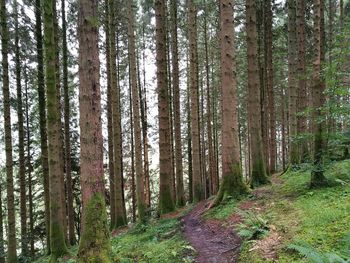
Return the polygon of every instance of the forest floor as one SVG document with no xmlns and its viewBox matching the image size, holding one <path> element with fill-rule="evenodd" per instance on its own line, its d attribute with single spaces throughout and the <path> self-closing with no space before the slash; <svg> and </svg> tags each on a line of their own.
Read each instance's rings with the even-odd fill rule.
<svg viewBox="0 0 350 263">
<path fill-rule="evenodd" d="M 302 263 L 306 262 L 335 263 L 350 262 L 350 161 L 342 161 L 328 164 L 325 168 L 325 174 L 332 183 L 331 187 L 309 190 L 311 166 L 303 165 L 296 170 L 290 170 L 282 175 L 276 174 L 271 177 L 272 184 L 254 189 L 250 195 L 241 200 L 229 199 L 221 205 L 208 210 L 210 200 L 202 202 L 194 206 L 186 206 L 173 213 L 165 215 L 158 219 L 153 219 L 146 224 L 138 224 L 113 234 L 111 240 L 112 246 L 113 262 L 125 263 L 129 262 L 170 263 L 190 262 L 207 263 L 223 263 L 227 262 L 252 263 L 272 262 L 285 263 Z M 37 263 L 47 262 L 47 258 L 43 257 Z M 67 261 L 61 261 L 71 263 L 75 262 L 73 257 Z M 77 247 L 71 249 L 73 256 L 76 252 Z"/>
</svg>

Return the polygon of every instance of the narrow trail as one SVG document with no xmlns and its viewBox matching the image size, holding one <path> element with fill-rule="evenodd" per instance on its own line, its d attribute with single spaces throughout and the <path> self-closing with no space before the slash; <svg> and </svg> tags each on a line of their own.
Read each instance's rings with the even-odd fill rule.
<svg viewBox="0 0 350 263">
<path fill-rule="evenodd" d="M 241 242 L 240 238 L 233 230 L 233 228 L 227 228 L 223 226 L 223 222 L 218 220 L 204 220 L 200 217 L 207 207 L 208 201 L 203 201 L 197 205 L 194 209 L 181 220 L 183 227 L 183 234 L 191 245 L 198 253 L 196 260 L 197 263 L 236 263 L 238 258 Z"/>
</svg>

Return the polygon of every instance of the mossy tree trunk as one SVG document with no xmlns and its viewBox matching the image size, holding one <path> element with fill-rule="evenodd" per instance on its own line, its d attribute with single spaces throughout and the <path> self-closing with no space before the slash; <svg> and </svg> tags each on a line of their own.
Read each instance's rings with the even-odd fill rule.
<svg viewBox="0 0 350 263">
<path fill-rule="evenodd" d="M 204 192 L 201 173 L 200 143 L 199 122 L 199 94 L 198 79 L 197 72 L 198 74 L 197 55 L 197 8 L 195 3 L 193 0 L 189 0 L 187 8 L 188 16 L 188 27 L 189 49 L 189 58 L 190 62 L 189 67 L 189 75 L 191 99 L 191 105 L 190 109 L 191 115 L 191 131 L 192 153 L 192 161 L 193 195 L 193 201 L 198 202 L 204 199 Z"/>
<path fill-rule="evenodd" d="M 235 54 L 234 15 L 233 17 L 234 4 L 234 0 L 220 0 L 220 34 L 221 60 L 221 74 L 222 120 L 222 144 L 221 148 L 222 162 L 222 182 L 217 196 L 213 204 L 218 204 L 227 197 L 237 197 L 248 192 L 248 188 L 243 182 L 240 159 L 238 132 L 237 99 L 237 94 Z"/>
<path fill-rule="evenodd" d="M 113 125 L 113 137 L 114 159 L 114 171 L 115 193 L 115 224 L 111 228 L 117 228 L 123 226 L 127 224 L 127 220 L 125 212 L 124 194 L 123 187 L 122 159 L 122 152 L 121 129 L 121 121 L 120 108 L 119 83 L 117 77 L 117 68 L 116 61 L 117 57 L 116 42 L 116 18 L 115 14 L 116 10 L 115 0 L 109 0 L 109 9 L 110 19 L 109 23 L 110 57 L 111 90 L 112 103 Z"/>
<path fill-rule="evenodd" d="M 289 161 L 292 166 L 299 163 L 299 152 L 297 140 L 297 101 L 298 97 L 297 92 L 297 82 L 296 77 L 297 63 L 296 36 L 296 11 L 295 0 L 288 0 L 288 79 L 289 111 L 289 136 L 290 140 L 289 145 L 289 153 L 290 159 Z"/>
<path fill-rule="evenodd" d="M 18 5 L 16 0 L 15 0 L 14 4 L 15 12 L 15 72 L 16 78 L 17 100 L 18 131 L 18 152 L 19 156 L 18 160 L 19 164 L 19 170 L 20 198 L 20 209 L 21 243 L 21 256 L 25 259 L 28 255 L 28 247 L 27 224 L 27 218 L 26 185 L 25 159 L 24 138 L 24 126 L 23 103 L 22 95 L 21 72 L 21 53 L 20 46 L 18 14 Z"/>
<path fill-rule="evenodd" d="M 68 58 L 67 35 L 67 26 L 65 10 L 65 0 L 61 0 L 62 30 L 62 51 L 63 73 L 63 81 L 64 103 L 64 121 L 65 157 L 66 186 L 67 192 L 67 206 L 68 228 L 68 236 L 69 244 L 73 245 L 76 243 L 74 219 L 73 193 L 72 184 L 71 161 L 71 154 L 70 131 L 70 98 L 68 82 Z"/>
<path fill-rule="evenodd" d="M 159 203 L 159 213 L 162 214 L 173 211 L 175 207 L 175 200 L 173 200 L 172 181 L 172 169 L 170 131 L 169 109 L 168 82 L 167 70 L 166 31 L 166 0 L 156 0 L 155 3 L 156 31 L 156 60 L 157 74 L 156 72 L 157 80 L 158 102 L 159 135 L 159 170 L 160 176 Z"/>
<path fill-rule="evenodd" d="M 1 0 L 0 5 L 1 38 L 2 50 L 2 85 L 3 99 L 4 121 L 5 152 L 6 164 L 6 178 L 7 200 L 7 221 L 8 225 L 7 236 L 8 241 L 7 244 L 7 263 L 17 263 L 16 242 L 16 221 L 15 214 L 14 193 L 13 170 L 12 138 L 10 103 L 9 69 L 8 56 L 9 47 L 8 38 L 9 34 L 7 25 L 8 19 L 6 10 L 6 0 Z"/>
<path fill-rule="evenodd" d="M 58 107 L 56 79 L 56 55 L 54 33 L 54 7 L 55 3 L 54 0 L 46 0 L 43 2 L 44 12 L 44 36 L 45 58 L 45 66 L 47 101 L 47 118 L 48 140 L 49 181 L 50 197 L 50 229 L 51 259 L 53 263 L 60 257 L 68 252 L 65 242 L 64 224 L 62 208 L 62 181 L 63 173 L 61 165 L 61 142 L 60 138 L 61 134 L 61 129 L 60 112 L 58 112 Z"/>
<path fill-rule="evenodd" d="M 324 135 L 324 122 L 322 110 L 325 101 L 325 97 L 324 93 L 325 85 L 324 79 L 321 72 L 324 59 L 324 39 L 325 35 L 324 26 L 324 0 L 314 0 L 314 43 L 315 57 L 313 71 L 313 84 L 312 88 L 313 108 L 313 121 L 314 143 L 314 166 L 311 175 L 311 187 L 318 187 L 326 185 L 327 183 L 326 177 L 324 176 L 323 169 Z"/>
<path fill-rule="evenodd" d="M 49 182 L 49 176 L 48 153 L 47 135 L 46 106 L 45 86 L 44 79 L 44 72 L 43 49 L 42 22 L 41 0 L 36 0 L 34 5 L 35 13 L 35 28 L 37 60 L 38 67 L 37 70 L 37 85 L 39 105 L 40 133 L 41 160 L 44 193 L 45 215 L 46 242 L 46 250 L 49 255 L 51 251 L 50 244 L 50 205 Z"/>
<path fill-rule="evenodd" d="M 263 146 L 261 126 L 260 101 L 260 83 L 258 65 L 257 30 L 256 23 L 256 10 L 255 1 L 251 0 L 246 0 L 246 16 L 247 44 L 248 66 L 248 119 L 250 136 L 251 154 L 251 161 L 252 165 L 251 174 L 251 186 L 253 187 L 265 184 L 269 182 L 266 173 L 266 168 Z"/>
<path fill-rule="evenodd" d="M 100 263 L 111 262 L 110 257 L 110 252 L 111 248 L 109 240 L 109 235 L 104 195 L 105 191 L 103 165 L 103 143 L 101 117 L 101 99 L 99 74 L 100 66 L 98 46 L 98 0 L 79 0 L 78 23 L 79 47 L 79 97 L 80 119 L 80 137 L 81 153 L 80 160 L 81 168 L 82 210 L 82 230 L 78 253 L 77 262 L 82 263 Z"/>
<path fill-rule="evenodd" d="M 177 9 L 178 1 L 172 0 L 171 3 L 171 40 L 172 68 L 173 90 L 173 105 L 174 117 L 175 147 L 175 151 L 176 185 L 176 204 L 180 207 L 185 205 L 184 193 L 183 176 L 182 149 L 181 132 L 181 118 L 180 101 L 179 78 L 179 73 L 178 50 L 178 32 L 177 34 L 178 27 L 177 23 L 178 15 Z"/>
<path fill-rule="evenodd" d="M 128 1 L 127 7 L 128 11 L 128 47 L 130 63 L 130 73 L 132 97 L 133 115 L 134 128 L 135 148 L 135 156 L 136 178 L 136 189 L 137 203 L 138 217 L 140 221 L 145 221 L 146 217 L 146 206 L 144 190 L 144 177 L 142 163 L 142 142 L 141 135 L 140 112 L 140 103 L 137 82 L 137 67 L 135 49 L 136 51 L 135 43 L 134 18 L 133 1 Z"/>
</svg>

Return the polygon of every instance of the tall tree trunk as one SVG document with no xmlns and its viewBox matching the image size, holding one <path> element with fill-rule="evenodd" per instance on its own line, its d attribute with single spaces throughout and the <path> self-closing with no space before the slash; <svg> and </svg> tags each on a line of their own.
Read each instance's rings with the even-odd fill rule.
<svg viewBox="0 0 350 263">
<path fill-rule="evenodd" d="M 67 27 L 65 11 L 65 0 L 62 0 L 61 6 L 62 18 L 62 49 L 63 71 L 63 80 L 64 102 L 64 122 L 65 156 L 66 186 L 67 190 L 67 198 L 68 232 L 69 233 L 68 237 L 70 245 L 74 245 L 76 242 L 74 227 L 74 217 L 73 194 L 72 184 L 71 163 L 71 154 L 70 131 L 70 101 L 69 97 L 68 74 L 68 59 L 67 36 Z"/>
<path fill-rule="evenodd" d="M 322 67 L 324 62 L 324 23 L 324 0 L 314 0 L 314 43 L 315 57 L 313 71 L 313 85 L 312 89 L 313 107 L 314 154 L 314 167 L 311 174 L 311 187 L 319 187 L 327 184 L 327 180 L 323 174 L 323 170 L 324 134 L 324 124 L 322 110 L 325 100 L 325 95 L 323 94 L 325 87 L 324 77 L 321 74 Z"/>
<path fill-rule="evenodd" d="M 182 148 L 181 135 L 181 121 L 180 98 L 179 75 L 178 48 L 178 38 L 177 29 L 178 31 L 177 20 L 178 19 L 177 10 L 178 0 L 171 0 L 171 36 L 172 58 L 172 63 L 173 95 L 173 103 L 175 134 L 175 141 L 176 181 L 176 204 L 180 207 L 185 205 L 183 178 Z"/>
<path fill-rule="evenodd" d="M 172 176 L 171 153 L 170 131 L 169 110 L 169 99 L 167 90 L 168 86 L 167 71 L 166 34 L 166 4 L 165 0 L 156 0 L 155 3 L 156 27 L 156 57 L 157 75 L 158 103 L 159 133 L 159 157 L 160 181 L 159 204 L 159 210 L 160 214 L 167 213 L 173 211 L 175 207 L 175 203 L 173 199 L 172 188 Z"/>
<path fill-rule="evenodd" d="M 288 70 L 289 108 L 289 135 L 290 141 L 289 146 L 290 150 L 290 164 L 295 165 L 299 163 L 299 155 L 298 144 L 296 140 L 297 132 L 297 100 L 298 96 L 297 91 L 297 83 L 296 74 L 297 66 L 296 61 L 297 63 L 296 36 L 296 9 L 295 0 L 288 0 Z"/>
<path fill-rule="evenodd" d="M 208 165 L 209 169 L 209 181 L 210 195 L 215 195 L 217 191 L 215 186 L 213 185 L 217 184 L 216 180 L 215 171 L 215 165 L 213 141 L 212 115 L 212 105 L 211 96 L 210 77 L 209 56 L 208 39 L 207 12 L 207 8 L 208 3 L 205 4 L 206 12 L 204 16 L 204 36 L 205 54 L 205 58 L 206 90 L 207 94 L 206 95 L 207 119 L 207 130 L 209 163 Z"/>
<path fill-rule="evenodd" d="M 340 21 L 340 27 L 342 31 L 344 27 L 344 0 L 340 0 L 339 6 L 340 12 L 339 11 L 340 15 L 339 19 Z"/>
<path fill-rule="evenodd" d="M 20 195 L 20 205 L 21 245 L 21 256 L 25 259 L 28 255 L 28 247 L 27 224 L 27 217 L 26 194 L 26 189 L 25 166 L 25 160 L 24 137 L 24 126 L 23 103 L 22 97 L 21 74 L 21 63 L 19 31 L 18 16 L 18 10 L 17 1 L 15 0 L 14 4 L 15 12 L 15 65 L 16 84 L 17 92 L 17 105 L 18 127 L 18 146 L 19 160 L 18 158 L 19 166 L 19 173 Z"/>
<path fill-rule="evenodd" d="M 47 118 L 48 140 L 49 181 L 50 195 L 50 232 L 51 254 L 52 259 L 55 260 L 68 252 L 65 242 L 65 231 L 63 215 L 62 198 L 62 176 L 63 178 L 61 163 L 61 139 L 61 125 L 59 108 L 58 106 L 56 80 L 56 60 L 54 19 L 54 10 L 55 0 L 44 0 L 44 26 L 45 60 L 45 66 L 47 101 Z"/>
<path fill-rule="evenodd" d="M 80 117 L 80 136 L 81 153 L 80 158 L 81 168 L 82 210 L 82 232 L 79 246 L 77 263 L 93 262 L 111 262 L 109 255 L 111 248 L 110 244 L 104 193 L 105 193 L 103 165 L 103 143 L 101 117 L 101 104 L 100 81 L 99 74 L 100 66 L 98 44 L 98 0 L 79 0 L 78 24 L 79 42 L 79 95 Z"/>
<path fill-rule="evenodd" d="M 0 5 L 1 11 L 0 16 L 1 22 L 1 32 L 2 54 L 2 80 L 3 98 L 4 120 L 4 128 L 6 163 L 6 177 L 7 199 L 7 217 L 8 227 L 7 236 L 8 240 L 7 247 L 7 263 L 13 263 L 17 262 L 16 243 L 16 221 L 15 214 L 14 193 L 13 170 L 12 138 L 11 124 L 10 101 L 9 73 L 8 54 L 8 30 L 7 21 L 8 19 L 6 11 L 6 0 L 1 0 Z"/>
<path fill-rule="evenodd" d="M 28 80 L 27 69 L 25 65 L 24 69 L 25 91 L 25 106 L 26 128 L 26 134 L 27 148 L 26 165 L 28 176 L 28 200 L 29 204 L 28 208 L 29 216 L 29 234 L 27 234 L 30 246 L 30 256 L 32 260 L 35 256 L 34 223 L 34 213 L 33 190 L 33 181 L 32 174 L 33 168 L 31 162 L 31 145 L 30 128 L 29 121 L 30 123 L 29 109 L 28 86 Z"/>
<path fill-rule="evenodd" d="M 133 119 L 132 98 L 132 89 L 133 88 L 129 87 L 129 99 L 130 119 L 130 137 L 131 167 L 131 188 L 132 208 L 132 221 L 136 223 L 136 189 L 135 184 L 136 186 L 135 179 L 135 153 L 134 148 L 135 150 L 134 143 L 134 123 Z M 129 82 L 129 86 L 130 86 L 131 82 L 130 80 Z M 129 81 L 130 79 L 130 73 L 129 75 Z"/>
<path fill-rule="evenodd" d="M 222 182 L 217 196 L 213 204 L 217 204 L 229 196 L 233 196 L 237 197 L 248 192 L 248 190 L 242 179 L 242 173 L 240 159 L 238 132 L 237 98 L 236 89 L 237 91 L 236 73 L 235 50 L 234 17 L 234 0 L 220 0 L 220 35 L 221 57 L 221 90 L 222 101 L 221 105 L 222 113 L 222 140 L 221 144 L 222 166 Z"/>
<path fill-rule="evenodd" d="M 137 71 L 136 56 L 135 51 L 136 49 L 135 44 L 134 21 L 134 13 L 133 8 L 132 1 L 128 1 L 128 6 L 127 4 L 128 12 L 128 47 L 130 63 L 131 83 L 132 92 L 133 112 L 134 131 L 135 145 L 135 157 L 136 179 L 136 189 L 137 201 L 138 217 L 140 221 L 145 221 L 146 214 L 146 205 L 144 197 L 144 177 L 142 163 L 142 141 L 141 136 L 140 113 L 140 103 L 137 82 Z"/>
<path fill-rule="evenodd" d="M 4 242 L 5 244 L 4 237 L 4 232 L 3 215 L 2 198 L 2 184 L 0 187 L 0 263 L 5 263 L 5 255 Z"/>
<path fill-rule="evenodd" d="M 187 121 L 187 145 L 188 165 L 188 184 L 189 198 L 189 202 L 192 203 L 193 201 L 193 180 L 192 159 L 192 150 L 191 125 L 191 121 L 190 100 L 190 87 L 189 82 L 188 80 L 187 82 L 187 93 L 186 97 L 187 99 L 186 103 Z M 189 66 L 187 61 L 187 69 L 189 69 Z M 189 81 L 189 73 L 188 75 L 188 79 Z M 189 70 L 186 71 L 189 72 Z"/>
<path fill-rule="evenodd" d="M 247 23 L 246 27 L 247 33 L 247 42 L 248 64 L 248 121 L 250 130 L 251 150 L 252 165 L 251 178 L 251 184 L 253 187 L 268 183 L 268 179 L 266 174 L 265 161 L 262 138 L 260 106 L 260 81 L 258 71 L 258 59 L 256 17 L 256 10 L 255 1 L 251 0 L 246 0 L 246 19 Z"/>
<path fill-rule="evenodd" d="M 116 219 L 115 209 L 116 201 L 115 187 L 114 164 L 114 155 L 113 148 L 114 150 L 113 139 L 113 124 L 112 103 L 111 70 L 110 40 L 109 32 L 110 30 L 110 23 L 109 18 L 110 14 L 109 7 L 109 0 L 106 0 L 105 3 L 106 12 L 105 16 L 105 26 L 106 44 L 105 42 L 106 50 L 106 61 L 107 83 L 107 121 L 108 143 L 108 166 L 110 190 L 110 208 L 111 226 L 112 229 L 116 223 L 115 219 Z"/>
<path fill-rule="evenodd" d="M 45 92 L 44 73 L 43 48 L 42 26 L 41 1 L 39 0 L 35 0 L 35 6 L 34 4 L 35 11 L 36 23 L 35 28 L 36 42 L 37 62 L 38 66 L 37 73 L 37 84 L 39 105 L 40 133 L 41 159 L 44 193 L 45 215 L 46 241 L 46 249 L 48 254 L 52 253 L 51 252 L 50 237 L 50 205 L 49 182 L 49 175 L 48 154 L 47 133 L 46 108 L 45 110 L 46 100 Z"/>
<path fill-rule="evenodd" d="M 143 152 L 144 156 L 143 160 L 144 176 L 145 197 L 146 206 L 149 207 L 151 206 L 151 196 L 150 183 L 149 166 L 148 147 L 149 149 L 148 140 L 148 132 L 147 109 L 147 102 L 146 89 L 146 85 L 145 58 L 145 47 L 144 38 L 143 40 L 143 58 L 144 62 L 143 67 L 143 89 L 141 83 L 141 78 L 139 75 L 139 94 L 140 98 L 141 116 L 142 133 L 143 141 Z M 143 39 L 144 37 L 144 24 L 143 26 Z M 140 67 L 139 70 L 140 72 Z"/>
<path fill-rule="evenodd" d="M 295 106 L 297 111 L 302 114 L 297 117 L 297 131 L 298 135 L 304 135 L 307 131 L 307 119 L 305 115 L 308 106 L 307 99 L 307 87 L 306 82 L 307 80 L 306 75 L 305 46 L 305 0 L 296 0 L 296 21 L 297 59 L 297 63 L 294 69 L 297 73 L 298 88 L 297 89 L 298 106 Z M 307 142 L 303 140 L 300 144 L 300 158 L 301 162 L 307 161 L 309 153 L 308 152 Z M 291 48 L 295 50 L 295 46 Z M 292 44 L 295 44 L 294 39 Z M 295 27 L 295 25 L 292 26 Z"/>
<path fill-rule="evenodd" d="M 116 59 L 117 55 L 116 46 L 116 26 L 116 18 L 115 13 L 116 11 L 115 0 L 110 0 L 109 5 L 110 16 L 110 20 L 109 24 L 110 28 L 109 34 L 110 38 L 110 61 L 111 85 L 112 101 L 113 123 L 114 165 L 115 187 L 115 201 L 116 199 L 115 208 L 115 225 L 111 228 L 116 228 L 127 224 L 127 220 L 125 212 L 124 194 L 123 187 L 123 177 L 121 165 L 122 165 L 122 156 L 121 152 L 122 148 L 121 133 L 121 126 L 120 105 L 119 88 L 117 76 L 117 72 Z"/>
<path fill-rule="evenodd" d="M 271 4 L 273 0 L 265 1 L 265 26 L 266 58 L 266 69 L 267 77 L 266 75 L 268 99 L 269 131 L 269 172 L 273 174 L 276 170 L 277 149 L 276 142 L 276 119 L 275 115 L 274 82 L 273 59 L 273 35 L 272 31 L 273 23 L 273 17 L 272 6 Z"/>
<path fill-rule="evenodd" d="M 197 49 L 197 22 L 196 24 L 197 16 L 197 10 L 196 5 L 193 0 L 188 0 L 188 24 L 190 63 L 190 81 L 191 103 L 191 129 L 192 151 L 192 161 L 193 183 L 193 194 L 194 202 L 198 202 L 204 199 L 204 192 L 201 175 L 200 146 L 199 119 L 199 107 L 198 82 Z"/>
</svg>

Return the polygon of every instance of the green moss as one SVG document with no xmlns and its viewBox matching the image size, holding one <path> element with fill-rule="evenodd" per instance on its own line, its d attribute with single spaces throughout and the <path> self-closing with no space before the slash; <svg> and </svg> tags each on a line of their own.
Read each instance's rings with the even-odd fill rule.
<svg viewBox="0 0 350 263">
<path fill-rule="evenodd" d="M 167 186 L 163 186 L 159 198 L 159 204 L 158 209 L 160 214 L 163 214 L 171 212 L 175 210 L 175 207 L 174 202 L 170 188 Z"/>
<path fill-rule="evenodd" d="M 111 245 L 110 244 L 108 227 L 107 222 L 107 217 L 104 197 L 99 193 L 95 193 L 90 199 L 85 209 L 84 214 L 84 223 L 83 230 L 79 246 L 78 256 L 77 263 L 107 263 L 112 262 L 110 258 Z"/>
<path fill-rule="evenodd" d="M 260 158 L 260 159 L 253 163 L 252 170 L 251 179 L 250 184 L 252 188 L 267 184 L 271 183 L 270 182 L 266 172 L 265 164 L 262 158 Z"/>
<path fill-rule="evenodd" d="M 62 230 L 60 223 L 55 220 L 51 220 L 50 229 L 50 238 L 51 248 L 50 263 L 54 263 L 57 262 L 58 258 L 59 258 L 69 253 L 66 245 L 65 243 L 65 239 L 63 229 Z"/>
</svg>

